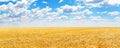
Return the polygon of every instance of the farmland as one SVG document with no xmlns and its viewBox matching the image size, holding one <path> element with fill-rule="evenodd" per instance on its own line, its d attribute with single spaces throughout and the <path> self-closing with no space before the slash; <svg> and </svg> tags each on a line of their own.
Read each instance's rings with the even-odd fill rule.
<svg viewBox="0 0 120 48">
<path fill-rule="evenodd" d="M 60 27 L 62 28 L 53 27 L 41 28 L 43 27 L 39 28 L 40 27 L 36 28 L 38 27 L 34 28 L 36 27 L 30 28 L 24 28 L 20 27 L 22 28 L 12 27 L 14 28 L 10 27 L 1 27 L 0 30 L 0 48 L 119 48 L 120 46 L 120 28 L 116 27 L 98 27 L 100 28 L 96 27 L 74 27 L 64 28 Z"/>
</svg>

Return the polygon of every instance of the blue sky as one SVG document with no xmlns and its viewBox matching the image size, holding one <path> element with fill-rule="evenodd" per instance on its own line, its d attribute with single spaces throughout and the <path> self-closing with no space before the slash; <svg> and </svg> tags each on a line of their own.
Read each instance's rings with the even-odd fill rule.
<svg viewBox="0 0 120 48">
<path fill-rule="evenodd" d="M 38 27 L 82 27 L 80 26 L 84 27 L 93 26 L 91 27 L 96 26 L 103 26 L 101 27 L 108 26 L 115 26 L 119 27 L 120 25 L 120 0 L 0 0 L 0 26 L 8 26 L 6 27 L 10 26 L 15 27 L 13 26 L 18 27 L 26 27 L 24 26 L 31 27 L 31 26 Z"/>
</svg>

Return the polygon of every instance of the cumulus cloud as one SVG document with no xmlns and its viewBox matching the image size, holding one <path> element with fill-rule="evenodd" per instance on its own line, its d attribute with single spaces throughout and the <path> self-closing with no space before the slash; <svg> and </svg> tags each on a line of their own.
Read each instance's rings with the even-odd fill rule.
<svg viewBox="0 0 120 48">
<path fill-rule="evenodd" d="M 43 1 L 42 2 L 42 3 L 47 4 L 49 2 Z"/>
<path fill-rule="evenodd" d="M 114 19 L 116 23 L 120 23 L 120 17 L 115 17 Z"/>
<path fill-rule="evenodd" d="M 68 16 L 63 16 L 65 15 L 59 17 L 57 18 L 61 20 L 68 19 Z"/>
<path fill-rule="evenodd" d="M 85 15 L 90 15 L 94 13 L 88 9 L 81 10 L 85 7 L 80 5 L 75 6 L 63 5 L 65 6 L 61 6 L 60 8 L 57 8 L 57 13 L 61 14 L 72 17 L 73 18 L 68 18 L 73 21 L 73 20 L 76 21 L 74 20 L 79 21 L 85 21 L 86 19 Z M 63 18 L 63 16 L 59 17 L 62 18 Z M 67 18 L 69 17 L 64 17 Z"/>
<path fill-rule="evenodd" d="M 26 0 L 22 0 L 20 1 L 19 1 L 15 4 L 14 4 L 10 2 L 8 4 L 4 4 L 0 6 L 0 9 L 2 12 L 1 16 L 2 14 L 1 21 L 6 23 L 7 22 L 14 23 L 12 22 L 17 22 L 21 21 L 21 18 L 22 20 L 24 15 L 25 20 L 28 16 L 27 15 L 29 14 L 25 12 L 29 12 L 31 11 L 26 9 L 30 6 L 31 3 L 35 1 L 36 0 L 30 0 L 32 1 Z M 29 2 L 29 3 L 28 4 L 28 2 Z"/>
<path fill-rule="evenodd" d="M 71 13 L 77 11 L 82 8 L 85 8 L 83 6 L 77 5 L 79 6 L 75 6 L 64 5 L 64 6 L 59 7 L 61 8 L 57 8 L 57 11 L 61 13 Z"/>
<path fill-rule="evenodd" d="M 5 5 L 1 5 L 0 8 L 1 11 L 5 11 L 7 8 L 8 7 L 4 4 Z"/>
<path fill-rule="evenodd" d="M 87 20 L 86 16 L 76 16 L 70 21 L 74 23 L 74 22 L 85 23 L 87 22 Z"/>
<path fill-rule="evenodd" d="M 120 0 L 106 0 L 107 3 L 111 5 L 120 5 Z"/>
<path fill-rule="evenodd" d="M 87 2 L 93 2 L 95 0 L 84 0 Z"/>
<path fill-rule="evenodd" d="M 83 3 L 84 5 L 90 7 L 88 8 L 97 7 L 101 7 L 102 3 L 103 5 L 103 0 L 77 0 L 75 1 L 79 4 Z"/>
<path fill-rule="evenodd" d="M 33 26 L 31 25 L 35 26 L 33 25 L 38 26 L 36 25 L 40 26 L 38 25 L 43 26 L 41 25 L 46 26 L 83 26 L 81 25 L 85 26 L 89 26 L 92 25 L 90 26 L 94 25 L 92 26 L 96 25 L 97 27 L 97 23 L 99 25 L 105 25 L 108 23 L 112 23 L 108 21 L 107 21 L 101 16 L 93 16 L 91 15 L 95 13 L 90 10 L 90 9 L 84 7 L 86 6 L 76 5 L 75 6 L 69 5 L 64 5 L 59 7 L 55 9 L 51 8 L 48 6 L 47 6 L 44 8 L 38 8 L 40 7 L 31 9 L 30 10 L 28 9 L 33 2 L 35 2 L 35 0 L 20 0 L 22 1 L 18 1 L 16 2 L 18 3 L 14 4 L 10 2 L 8 4 L 4 4 L 0 6 L 0 12 L 1 10 L 0 18 L 0 22 L 6 23 L 10 24 L 9 23 L 13 24 L 11 23 L 15 23 L 21 26 L 21 25 L 26 26 L 28 25 Z M 95 6 L 93 7 L 97 6 L 96 7 L 101 6 L 102 3 L 103 5 L 105 1 L 103 0 L 85 0 L 84 4 L 85 3 L 88 6 Z M 113 16 L 119 15 L 120 13 L 116 11 L 112 12 L 107 13 Z M 113 19 L 119 21 L 119 17 L 116 17 Z M 46 4 L 47 2 L 45 1 L 41 2 Z M 60 0 L 59 3 L 63 2 L 63 0 Z M 105 14 L 108 12 L 103 12 Z M 115 4 L 119 4 L 117 3 L 115 2 Z M 89 15 L 88 17 L 85 15 Z M 108 1 L 107 4 L 109 4 Z M 101 13 L 101 12 L 97 12 L 100 13 Z M 5 0 L 1 0 L 3 1 Z M 106 24 L 104 24 L 105 22 Z M 53 11 L 54 10 L 56 11 Z M 90 19 L 87 19 L 88 18 Z M 88 25 L 89 24 L 91 25 Z"/>
<path fill-rule="evenodd" d="M 87 9 L 82 12 L 85 14 L 93 14 L 93 12 L 88 9 Z"/>
<path fill-rule="evenodd" d="M 63 2 L 65 0 L 59 0 L 59 3 Z"/>
<path fill-rule="evenodd" d="M 102 11 L 104 12 L 95 12 L 98 14 L 107 14 L 109 12 L 106 11 Z"/>
<path fill-rule="evenodd" d="M 100 16 L 90 16 L 90 20 L 96 22 L 101 22 L 106 21 Z"/>
<path fill-rule="evenodd" d="M 79 4 L 81 4 L 81 1 L 83 3 L 90 8 L 97 7 L 104 7 L 115 6 L 119 6 L 120 4 L 120 0 L 77 0 L 75 1 Z"/>
<path fill-rule="evenodd" d="M 0 2 L 8 2 L 10 0 L 0 0 Z"/>
<path fill-rule="evenodd" d="M 116 16 L 120 14 L 120 12 L 116 11 L 111 12 L 107 13 L 110 14 L 112 16 Z"/>
</svg>

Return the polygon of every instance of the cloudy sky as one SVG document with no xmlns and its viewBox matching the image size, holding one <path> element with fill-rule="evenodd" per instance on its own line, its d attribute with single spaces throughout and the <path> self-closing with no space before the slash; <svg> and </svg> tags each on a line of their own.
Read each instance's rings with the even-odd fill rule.
<svg viewBox="0 0 120 48">
<path fill-rule="evenodd" d="M 26 26 L 31 27 L 31 26 L 38 27 L 80 27 L 97 26 L 103 26 L 101 27 L 110 26 L 115 26 L 120 27 L 120 0 L 0 0 L 0 26 L 24 26 L 22 27 Z"/>
</svg>

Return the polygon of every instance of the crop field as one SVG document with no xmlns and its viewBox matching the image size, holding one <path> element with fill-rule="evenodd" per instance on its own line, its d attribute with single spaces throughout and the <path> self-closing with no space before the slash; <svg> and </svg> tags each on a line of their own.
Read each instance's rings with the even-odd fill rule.
<svg viewBox="0 0 120 48">
<path fill-rule="evenodd" d="M 120 48 L 120 28 L 116 27 L 117 28 L 113 27 L 99 27 L 101 28 L 93 27 L 89 28 L 91 27 L 81 28 L 76 27 L 70 28 L 54 28 L 56 27 L 51 28 L 53 27 L 49 28 L 51 27 L 45 28 L 19 28 L 15 27 L 13 28 L 1 27 L 0 30 L 0 48 Z"/>
</svg>

